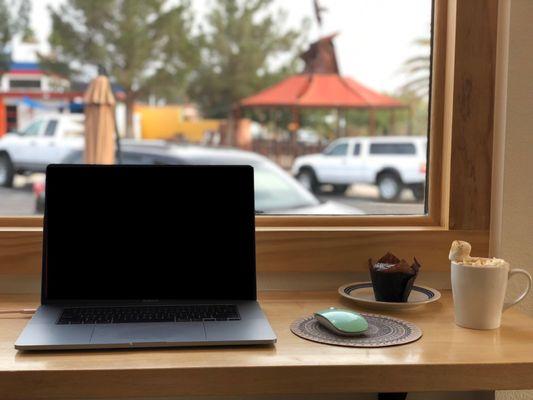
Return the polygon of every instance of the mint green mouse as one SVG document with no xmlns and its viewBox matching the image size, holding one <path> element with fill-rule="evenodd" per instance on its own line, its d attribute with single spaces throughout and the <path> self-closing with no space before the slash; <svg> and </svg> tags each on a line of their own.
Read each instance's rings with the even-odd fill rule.
<svg viewBox="0 0 533 400">
<path fill-rule="evenodd" d="M 329 309 L 316 312 L 314 316 L 322 326 L 336 334 L 346 336 L 354 336 L 365 332 L 368 328 L 368 323 L 364 317 L 354 311 L 342 309 L 338 309 L 334 307 L 327 308 Z"/>
</svg>

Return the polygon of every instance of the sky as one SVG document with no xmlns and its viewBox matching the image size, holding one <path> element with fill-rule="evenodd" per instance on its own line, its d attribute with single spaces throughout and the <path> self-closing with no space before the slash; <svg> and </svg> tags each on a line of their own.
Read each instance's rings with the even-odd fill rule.
<svg viewBox="0 0 533 400">
<path fill-rule="evenodd" d="M 274 0 L 274 8 L 284 8 L 288 14 L 287 26 L 298 28 L 305 17 L 312 19 L 312 25 L 310 33 L 310 41 L 316 40 L 319 36 L 339 32 L 335 42 L 341 73 L 377 90 L 392 93 L 405 83 L 407 78 L 402 72 L 402 64 L 411 57 L 424 54 L 424 50 L 413 44 L 415 40 L 421 38 L 430 38 L 431 0 L 322 0 L 321 4 L 328 10 L 323 14 L 324 26 L 320 31 L 313 17 L 312 0 Z M 43 45 L 42 51 L 47 49 L 45 43 L 50 30 L 50 21 L 47 11 L 48 6 L 56 7 L 65 0 L 32 0 L 32 24 L 37 36 Z M 199 15 L 205 14 L 212 0 L 191 0 Z"/>
</svg>

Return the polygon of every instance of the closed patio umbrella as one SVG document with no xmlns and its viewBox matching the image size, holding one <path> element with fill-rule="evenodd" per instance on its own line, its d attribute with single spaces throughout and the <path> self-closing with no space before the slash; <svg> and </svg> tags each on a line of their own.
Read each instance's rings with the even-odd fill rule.
<svg viewBox="0 0 533 400">
<path fill-rule="evenodd" d="M 115 120 L 114 111 L 115 101 L 108 78 L 101 74 L 92 81 L 84 95 L 85 111 L 85 148 L 84 159 L 86 164 L 115 164 L 115 141 L 114 137 L 115 129 Z"/>
</svg>

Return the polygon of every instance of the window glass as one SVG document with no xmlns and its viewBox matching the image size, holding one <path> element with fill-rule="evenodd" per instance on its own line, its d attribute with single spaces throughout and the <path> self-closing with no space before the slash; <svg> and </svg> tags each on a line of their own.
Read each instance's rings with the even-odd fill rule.
<svg viewBox="0 0 533 400">
<path fill-rule="evenodd" d="M 85 147 L 99 126 L 110 138 L 102 143 L 115 143 L 117 131 L 121 142 L 123 164 L 244 164 L 255 166 L 257 212 L 263 214 L 326 215 L 426 215 L 426 171 L 432 167 L 425 150 L 429 136 L 429 120 L 433 0 L 260 0 L 162 0 L 157 8 L 150 2 L 109 0 L 95 5 L 85 1 L 28 0 L 31 15 L 39 12 L 39 19 L 29 18 L 29 29 L 34 32 L 35 46 L 27 47 L 17 39 L 5 44 L 13 58 L 6 84 L 17 89 L 5 99 L 9 130 L 22 134 L 0 136 L 0 147 L 10 156 L 0 160 L 0 215 L 31 215 L 41 212 L 46 165 L 76 159 L 82 163 Z M 87 91 L 107 86 L 91 85 L 98 72 L 107 74 L 112 97 L 101 90 L 89 97 Z M 59 133 L 53 147 L 41 140 L 31 140 L 38 134 L 55 138 L 55 132 Z M 9 25 L 17 25 L 17 7 L 11 7 Z M 42 79 L 27 72 L 47 69 Z M 213 193 L 213 207 L 221 194 Z"/>
<path fill-rule="evenodd" d="M 122 151 L 120 157 L 123 164 L 152 165 L 158 163 L 150 155 L 128 152 L 130 151 Z M 74 151 L 67 156 L 63 161 L 63 163 L 74 164 L 79 164 L 83 163 L 83 153 L 80 151 Z"/>
<path fill-rule="evenodd" d="M 39 80 L 14 79 L 13 79 L 9 79 L 9 85 L 10 89 L 40 89 L 41 87 L 41 81 Z"/>
<path fill-rule="evenodd" d="M 63 125 L 64 129 L 63 134 L 63 136 L 67 138 L 71 138 L 82 137 L 84 133 L 85 128 L 83 122 L 71 121 L 66 120 Z"/>
<path fill-rule="evenodd" d="M 268 164 L 256 164 L 254 168 L 255 202 L 257 211 L 263 213 L 273 212 L 282 213 L 290 213 L 295 211 L 318 206 L 321 203 L 311 194 L 303 189 L 284 171 Z"/>
<path fill-rule="evenodd" d="M 333 146 L 325 150 L 324 154 L 331 156 L 344 156 L 347 154 L 348 148 L 348 144 L 346 143 L 342 143 Z"/>
<path fill-rule="evenodd" d="M 51 136 L 55 136 L 58 123 L 58 121 L 56 120 L 50 120 L 47 125 L 45 130 L 44 135 L 49 137 Z"/>
<path fill-rule="evenodd" d="M 150 157 L 146 155 L 139 154 L 133 153 L 124 153 L 121 157 L 122 164 L 130 164 L 147 165 L 151 165 L 155 164 L 155 161 Z"/>
<path fill-rule="evenodd" d="M 38 120 L 34 122 L 29 124 L 26 128 L 22 130 L 21 134 L 26 137 L 30 137 L 37 136 L 39 135 L 45 122 L 42 120 Z"/>
<path fill-rule="evenodd" d="M 412 155 L 416 154 L 416 149 L 414 143 L 372 143 L 370 146 L 370 154 L 379 155 Z"/>
</svg>

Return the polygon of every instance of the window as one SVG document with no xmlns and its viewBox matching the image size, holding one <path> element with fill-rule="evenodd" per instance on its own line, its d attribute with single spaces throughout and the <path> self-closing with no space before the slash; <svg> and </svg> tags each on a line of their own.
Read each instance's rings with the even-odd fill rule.
<svg viewBox="0 0 533 400">
<path fill-rule="evenodd" d="M 83 115 L 82 118 L 77 117 L 75 118 L 71 115 L 72 118 L 66 118 L 62 120 L 61 128 L 62 130 L 62 136 L 66 138 L 83 138 L 85 129 Z"/>
<path fill-rule="evenodd" d="M 41 81 L 39 80 L 14 79 L 13 79 L 9 79 L 9 88 L 12 89 L 41 89 Z"/>
<path fill-rule="evenodd" d="M 168 1 L 163 10 L 174 7 L 172 24 L 175 34 L 168 36 L 167 29 L 151 29 L 166 24 L 166 14 L 159 14 L 143 3 L 131 13 L 122 2 L 103 16 L 84 3 L 53 4 L 42 18 L 59 23 L 35 25 L 44 48 L 50 48 L 50 69 L 58 68 L 53 78 L 62 84 L 47 88 L 51 94 L 26 104 L 34 110 L 24 115 L 24 121 L 30 121 L 41 113 L 62 113 L 61 123 L 51 120 L 42 134 L 53 137 L 55 130 L 61 129 L 54 151 L 37 142 L 19 166 L 21 157 L 11 156 L 15 173 L 14 185 L 7 190 L 15 196 L 0 196 L 0 216 L 8 213 L 17 197 L 28 197 L 22 204 L 32 205 L 31 192 L 24 189 L 43 178 L 47 163 L 62 163 L 71 150 L 83 145 L 83 119 L 69 121 L 68 104 L 62 97 L 64 89 L 86 88 L 94 76 L 92 71 L 93 59 L 71 41 L 92 42 L 94 53 L 106 55 L 100 64 L 107 65 L 117 100 L 117 126 L 122 136 L 143 146 L 147 141 L 164 140 L 172 143 L 174 161 L 195 164 L 221 162 L 268 164 L 271 171 L 278 167 L 283 181 L 294 181 L 289 187 L 300 187 L 295 193 L 305 192 L 316 206 L 288 208 L 296 215 L 399 215 L 428 215 L 430 204 L 425 201 L 427 175 L 420 167 L 412 170 L 393 156 L 417 156 L 412 165 L 431 164 L 424 154 L 419 157 L 405 144 L 380 151 L 383 156 L 391 156 L 388 165 L 373 162 L 366 146 L 350 138 L 429 138 L 429 119 L 433 0 L 351 0 L 346 2 L 324 1 L 317 16 L 313 0 L 262 2 L 256 9 L 244 0 L 229 2 L 223 0 L 181 2 Z M 257 210 L 263 214 L 287 214 L 287 193 L 278 185 L 260 193 L 262 198 L 281 196 L 278 207 L 263 207 Z M 393 191 L 384 191 L 383 172 L 392 165 L 397 181 Z M 27 79 L 16 83 L 37 88 L 41 81 Z M 25 209 L 17 208 L 17 215 L 34 215 L 32 206 Z M 168 149 L 150 149 L 159 158 L 167 156 Z M 157 37 L 149 39 L 138 33 L 152 30 Z M 122 26 L 139 26 L 135 31 L 121 32 Z M 23 151 L 26 143 L 20 143 L 9 152 Z M 109 43 L 109 29 L 120 35 Z M 71 67 L 71 75 L 64 75 L 66 65 Z"/>
<path fill-rule="evenodd" d="M 298 185 L 287 175 L 283 171 L 276 167 L 266 163 L 254 164 L 255 203 L 257 212 L 262 213 L 267 213 L 273 211 L 280 213 L 291 213 L 303 209 L 317 207 L 320 203 L 315 197 Z"/>
<path fill-rule="evenodd" d="M 50 120 L 47 125 L 44 134 L 45 136 L 50 137 L 55 135 L 58 123 L 58 121 L 56 120 Z"/>
<path fill-rule="evenodd" d="M 332 146 L 324 151 L 324 154 L 330 156 L 346 156 L 347 154 L 348 148 L 348 144 L 346 143 L 341 143 Z"/>
<path fill-rule="evenodd" d="M 120 157 L 122 164 L 143 165 L 153 165 L 158 164 L 158 159 L 154 158 L 149 155 L 137 153 L 126 150 L 122 152 Z M 73 164 L 82 164 L 84 161 L 83 156 L 84 156 L 82 151 L 73 151 L 66 159 L 65 157 L 64 163 Z"/>
<path fill-rule="evenodd" d="M 370 145 L 370 154 L 379 155 L 412 155 L 416 154 L 416 149 L 414 144 L 410 143 L 374 143 Z"/>
<path fill-rule="evenodd" d="M 25 137 L 31 137 L 38 136 L 40 133 L 45 123 L 43 120 L 38 120 L 28 125 L 25 129 L 21 131 L 21 135 Z"/>
<path fill-rule="evenodd" d="M 307 287 L 310 281 L 300 282 L 307 276 L 315 282 L 322 282 L 324 276 L 338 277 L 354 273 L 371 256 L 379 256 L 386 250 L 401 248 L 406 257 L 415 255 L 421 259 L 427 272 L 442 271 L 437 264 L 427 260 L 446 259 L 450 241 L 459 237 L 472 242 L 481 254 L 488 254 L 488 225 L 490 221 L 490 173 L 493 155 L 488 151 L 492 138 L 492 115 L 494 96 L 494 75 L 497 16 L 497 2 L 452 2 L 435 0 L 432 56 L 433 66 L 422 71 L 432 70 L 431 103 L 426 93 L 425 111 L 421 108 L 410 109 L 416 130 L 430 121 L 431 138 L 428 142 L 427 194 L 422 202 L 406 196 L 397 202 L 380 202 L 374 185 L 364 189 L 373 193 L 367 204 L 374 207 L 365 213 L 387 213 L 383 216 L 344 215 L 321 215 L 303 216 L 260 214 L 256 219 L 258 272 L 273 274 L 291 270 L 298 279 L 298 287 Z M 0 234 L 3 245 L 0 249 L 0 269 L 9 268 L 4 281 L 18 270 L 31 271 L 33 277 L 38 278 L 42 218 L 34 216 L 35 201 L 28 189 L 37 177 L 17 176 L 13 187 L 0 187 L 0 225 L 6 227 Z M 363 129 L 368 129 L 371 121 L 370 114 L 359 110 L 300 110 L 301 127 L 316 123 L 317 131 L 297 137 L 293 142 L 303 159 L 307 156 L 318 157 L 323 149 L 338 137 L 373 137 Z M 246 113 L 256 124 L 252 130 L 252 142 L 247 142 L 249 148 L 271 160 L 290 176 L 297 176 L 292 170 L 292 157 L 287 157 L 290 140 L 296 137 L 287 130 L 294 115 L 269 108 Z M 388 7 L 412 7 L 428 16 L 424 10 L 429 3 L 406 0 L 382 0 L 371 2 L 364 0 L 366 4 L 380 3 L 382 13 L 373 17 L 374 27 L 389 32 L 388 15 L 399 20 L 394 33 L 402 32 L 405 26 L 414 27 L 413 20 L 401 18 Z M 407 56 L 418 54 L 416 44 L 409 55 L 402 47 L 391 44 L 386 48 L 366 39 L 370 34 L 351 35 L 345 42 L 383 54 L 395 52 Z M 345 194 L 334 194 L 332 186 L 324 185 L 315 197 L 320 201 L 349 202 L 358 197 L 357 186 L 348 187 Z M 379 135 L 390 137 L 397 133 L 385 129 L 387 120 L 401 125 L 400 109 L 392 117 L 381 110 L 374 110 L 374 126 Z M 219 142 L 226 148 L 232 144 L 222 130 Z M 354 25 L 352 18 L 369 19 L 368 14 L 346 14 Z M 173 126 L 168 138 L 175 138 L 180 131 Z M 201 98 L 214 100 L 213 92 L 209 92 Z M 285 288 L 290 288 L 290 278 L 284 278 Z M 341 73 L 347 74 L 345 63 L 341 62 Z M 223 69 L 214 68 L 215 75 L 224 73 Z M 468 90 L 452 90 L 467 85 Z M 369 152 L 365 144 L 360 153 Z M 366 38 L 357 43 L 353 37 Z M 19 111 L 20 121 L 27 122 Z M 299 125 L 290 125 L 291 129 L 298 129 Z M 430 29 L 421 29 L 427 36 Z M 153 125 L 148 132 L 156 133 Z M 144 114 L 143 125 L 149 118 Z M 205 128 L 211 131 L 218 132 L 216 128 Z M 328 14 L 329 21 L 337 20 Z M 358 71 L 367 68 L 361 64 Z M 391 11 L 384 15 L 383 8 Z M 470 171 L 467 178 L 463 171 Z"/>
<path fill-rule="evenodd" d="M 124 153 L 121 158 L 122 163 L 125 164 L 129 164 L 148 165 L 152 165 L 154 164 L 153 160 L 148 157 L 141 155 L 143 154 L 128 153 Z"/>
</svg>

